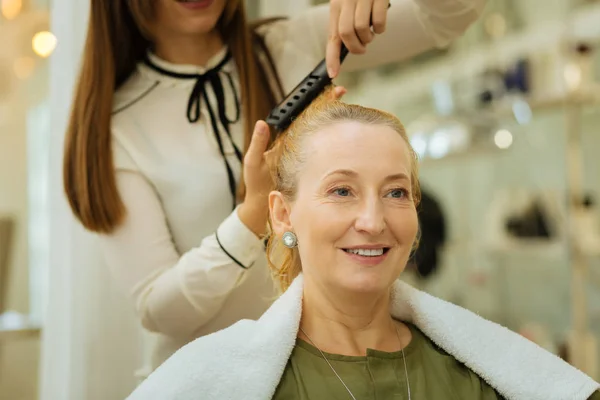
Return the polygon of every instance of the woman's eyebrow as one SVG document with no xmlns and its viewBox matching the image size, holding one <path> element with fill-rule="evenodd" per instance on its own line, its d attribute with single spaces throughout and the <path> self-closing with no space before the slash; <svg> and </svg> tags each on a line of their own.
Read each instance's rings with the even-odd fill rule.
<svg viewBox="0 0 600 400">
<path fill-rule="evenodd" d="M 351 178 L 355 178 L 359 176 L 359 173 L 353 170 L 347 169 L 339 169 L 326 173 L 322 178 L 325 179 L 331 176 L 338 175 L 342 175 Z M 410 181 L 410 177 L 405 173 L 395 173 L 397 174 L 388 175 L 384 180 L 384 182 L 387 182 L 399 180 L 406 180 Z"/>
</svg>

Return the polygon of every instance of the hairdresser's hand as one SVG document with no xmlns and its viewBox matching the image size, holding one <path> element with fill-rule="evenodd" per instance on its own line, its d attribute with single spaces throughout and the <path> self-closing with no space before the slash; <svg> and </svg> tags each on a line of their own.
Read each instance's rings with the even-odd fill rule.
<svg viewBox="0 0 600 400">
<path fill-rule="evenodd" d="M 366 47 L 374 38 L 375 34 L 382 34 L 385 30 L 387 15 L 387 11 L 389 0 L 330 0 L 330 7 L 329 36 L 326 52 L 327 67 L 330 78 L 334 78 L 338 75 L 340 67 L 340 52 L 342 41 L 346 46 L 350 53 L 358 54 L 362 54 L 366 51 Z"/>
<path fill-rule="evenodd" d="M 261 120 L 256 123 L 249 147 L 244 159 L 244 180 L 246 188 L 245 200 L 238 209 L 238 216 L 243 223 L 258 236 L 263 235 L 266 230 L 266 226 L 268 215 L 268 195 L 274 187 L 270 173 L 270 166 L 277 161 L 273 159 L 273 153 L 267 150 L 270 138 L 270 131 L 268 125 Z M 346 93 L 346 89 L 341 86 L 336 86 L 332 92 L 333 99 L 340 99 Z"/>
<path fill-rule="evenodd" d="M 255 126 L 249 147 L 244 158 L 243 173 L 246 190 L 245 198 L 238 210 L 238 216 L 243 223 L 258 236 L 264 235 L 266 229 L 266 225 L 268 214 L 268 195 L 273 187 L 273 183 L 270 174 L 267 162 L 268 153 L 267 149 L 270 137 L 270 131 L 268 125 L 263 121 L 258 121 Z"/>
</svg>

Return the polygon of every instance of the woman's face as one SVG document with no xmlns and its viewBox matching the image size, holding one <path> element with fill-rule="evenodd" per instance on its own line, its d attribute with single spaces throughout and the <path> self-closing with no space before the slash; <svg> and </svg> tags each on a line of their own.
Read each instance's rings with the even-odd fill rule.
<svg viewBox="0 0 600 400">
<path fill-rule="evenodd" d="M 306 279 L 317 282 L 321 287 L 373 293 L 387 290 L 405 267 L 417 234 L 418 226 L 417 215 L 411 192 L 411 157 L 405 140 L 390 127 L 379 125 L 367 125 L 355 122 L 345 122 L 334 125 L 308 136 L 303 143 L 306 159 L 299 172 L 296 200 L 286 206 L 290 229 L 296 233 L 299 243 L 298 247 Z"/>
<path fill-rule="evenodd" d="M 170 0 L 156 0 L 155 4 L 156 28 L 157 34 L 164 32 L 179 35 L 192 35 L 205 34 L 211 32 L 215 27 L 224 9 L 227 0 L 200 0 L 196 1 Z"/>
</svg>

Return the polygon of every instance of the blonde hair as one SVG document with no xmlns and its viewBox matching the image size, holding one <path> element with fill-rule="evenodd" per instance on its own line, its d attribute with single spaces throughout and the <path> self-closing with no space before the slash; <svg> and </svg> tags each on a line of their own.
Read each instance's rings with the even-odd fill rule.
<svg viewBox="0 0 600 400">
<path fill-rule="evenodd" d="M 403 125 L 394 115 L 383 111 L 357 105 L 349 104 L 333 99 L 331 87 L 316 99 L 285 131 L 280 134 L 273 144 L 273 157 L 271 165 L 271 171 L 275 190 L 281 192 L 285 199 L 291 201 L 295 200 L 297 185 L 297 175 L 306 159 L 303 149 L 303 139 L 315 132 L 328 126 L 345 121 L 352 121 L 370 125 L 380 125 L 390 127 L 404 139 L 409 149 L 411 160 L 411 187 L 412 197 L 416 207 L 420 201 L 420 187 L 418 177 L 418 156 L 411 146 Z M 283 245 L 280 238 L 271 232 L 268 239 L 267 248 L 267 258 L 270 269 L 282 292 L 286 290 L 302 270 L 302 266 L 297 248 L 290 249 Z M 271 216 L 268 223 L 271 227 Z"/>
</svg>

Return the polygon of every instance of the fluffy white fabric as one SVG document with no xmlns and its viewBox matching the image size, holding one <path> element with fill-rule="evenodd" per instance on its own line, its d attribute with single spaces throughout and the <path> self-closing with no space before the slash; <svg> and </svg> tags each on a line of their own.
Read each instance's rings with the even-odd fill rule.
<svg viewBox="0 0 600 400">
<path fill-rule="evenodd" d="M 303 277 L 299 276 L 287 290 L 258 321 L 242 321 L 222 331 L 200 338 L 181 349 L 158 369 L 130 396 L 129 400 L 194 400 L 200 398 L 210 400 L 266 400 L 272 398 L 294 346 L 298 330 L 302 307 Z M 395 318 L 413 323 L 439 346 L 471 369 L 509 400 L 586 400 L 600 385 L 583 373 L 519 335 L 459 307 L 424 293 L 398 280 L 393 287 L 392 314 Z"/>
</svg>

